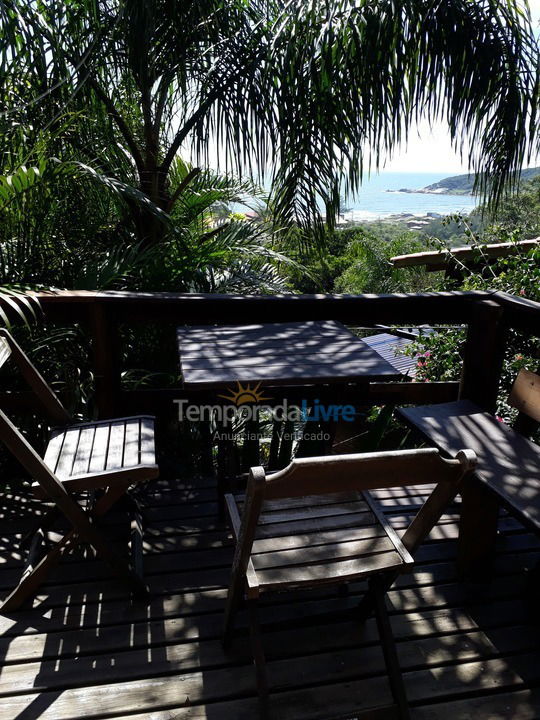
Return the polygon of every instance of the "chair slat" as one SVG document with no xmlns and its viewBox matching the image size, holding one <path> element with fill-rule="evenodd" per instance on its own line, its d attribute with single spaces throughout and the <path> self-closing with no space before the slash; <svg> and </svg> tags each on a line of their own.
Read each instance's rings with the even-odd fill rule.
<svg viewBox="0 0 540 720">
<path fill-rule="evenodd" d="M 137 421 L 126 422 L 124 449 L 123 467 L 131 467 L 139 464 L 140 456 L 140 437 L 141 433 L 140 428 L 140 422 L 138 419 Z"/>
<path fill-rule="evenodd" d="M 65 433 L 59 430 L 53 433 L 49 442 L 44 458 L 44 463 L 55 473 L 64 440 Z"/>
<path fill-rule="evenodd" d="M 145 417 L 141 417 L 141 431 L 140 435 L 141 439 L 140 452 L 140 463 L 145 465 L 148 464 L 155 464 L 156 460 L 155 455 L 154 430 L 154 422 L 153 418 Z"/>
<path fill-rule="evenodd" d="M 88 473 L 92 451 L 93 444 L 95 433 L 95 428 L 89 427 L 80 430 L 80 435 L 72 470 L 72 475 L 78 475 Z"/>
<path fill-rule="evenodd" d="M 106 469 L 106 465 L 109 442 L 110 430 L 110 424 L 109 423 L 96 426 L 91 459 L 90 458 L 89 472 L 100 472 Z"/>
<path fill-rule="evenodd" d="M 395 551 L 393 544 L 388 537 L 376 537 L 368 539 L 355 541 L 346 541 L 324 544 L 313 547 L 302 547 L 272 552 L 252 554 L 252 559 L 255 570 L 310 564 L 315 564 L 332 561 L 341 561 L 359 556 L 367 556 Z"/>
<path fill-rule="evenodd" d="M 338 504 L 312 506 L 309 504 L 302 508 L 297 507 L 289 510 L 265 512 L 262 512 L 258 523 L 262 525 L 270 523 L 287 522 L 295 520 L 300 520 L 314 518 L 332 517 L 354 513 L 365 512 L 369 509 L 366 503 L 362 501 Z"/>
<path fill-rule="evenodd" d="M 123 459 L 125 435 L 126 425 L 124 421 L 111 423 L 109 443 L 106 464 L 106 469 L 111 469 L 118 468 L 123 466 Z"/>
<path fill-rule="evenodd" d="M 373 514 L 369 511 L 343 515 L 318 518 L 314 517 L 309 519 L 262 525 L 257 525 L 256 538 L 264 538 L 275 537 L 284 535 L 313 532 L 363 526 L 369 526 L 374 524 Z"/>
<path fill-rule="evenodd" d="M 308 495 L 303 497 L 287 498 L 282 498 L 278 500 L 265 500 L 263 507 L 263 512 L 267 512 L 302 507 L 308 502 L 311 506 L 337 504 L 357 501 L 359 498 L 359 492 L 350 492 L 348 493 L 334 493 L 326 495 Z M 244 502 L 245 494 L 234 494 L 238 504 Z"/>
<path fill-rule="evenodd" d="M 267 552 L 307 547 L 315 547 L 323 544 L 341 542 L 344 536 L 344 529 L 335 529 L 337 530 L 323 531 L 319 530 L 309 533 L 305 533 L 275 536 L 256 539 L 253 544 L 252 551 L 254 555 Z M 360 527 L 356 526 L 350 527 L 346 530 L 346 536 L 350 541 L 381 537 L 385 537 L 385 531 L 378 524 L 372 523 L 372 524 Z"/>
<path fill-rule="evenodd" d="M 58 460 L 55 470 L 56 475 L 60 479 L 67 477 L 71 475 L 80 436 L 80 430 L 77 428 L 66 430 L 64 436 L 64 440 L 61 453 Z"/>
<path fill-rule="evenodd" d="M 260 589 L 278 590 L 293 586 L 298 586 L 304 584 L 316 585 L 348 581 L 377 572 L 399 569 L 404 565 L 401 556 L 394 550 L 385 553 L 341 561 L 316 563 L 308 565 L 263 569 L 256 571 Z"/>
<path fill-rule="evenodd" d="M 432 482 L 435 476 L 442 480 L 452 480 L 455 475 L 455 466 L 450 462 L 442 462 L 437 449 L 426 448 L 417 450 L 388 451 L 384 453 L 372 453 L 324 456 L 317 458 L 305 458 L 295 459 L 284 469 L 268 476 L 265 492 L 265 500 L 298 497 L 314 494 L 327 494 L 332 491 L 349 492 L 354 490 L 361 491 L 380 488 L 424 484 Z"/>
</svg>

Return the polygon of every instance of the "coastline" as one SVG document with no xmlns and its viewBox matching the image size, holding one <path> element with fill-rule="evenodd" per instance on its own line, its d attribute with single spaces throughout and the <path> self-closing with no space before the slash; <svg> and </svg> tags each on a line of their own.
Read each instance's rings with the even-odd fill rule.
<svg viewBox="0 0 540 720">
<path fill-rule="evenodd" d="M 416 189 L 402 188 L 398 190 L 386 189 L 385 192 L 395 194 L 413 194 L 436 195 L 468 196 L 472 198 L 473 194 L 467 190 L 461 190 L 441 187 L 436 189 L 422 188 Z"/>
<path fill-rule="evenodd" d="M 434 221 L 440 220 L 447 216 L 457 213 L 443 213 L 432 211 L 421 213 L 404 212 L 378 216 L 370 213 L 362 213 L 354 210 L 341 215 L 337 223 L 340 228 L 351 227 L 356 227 L 364 225 L 379 224 L 401 225 L 410 230 L 420 230 L 424 229 Z M 461 213 L 467 216 L 468 213 Z"/>
</svg>

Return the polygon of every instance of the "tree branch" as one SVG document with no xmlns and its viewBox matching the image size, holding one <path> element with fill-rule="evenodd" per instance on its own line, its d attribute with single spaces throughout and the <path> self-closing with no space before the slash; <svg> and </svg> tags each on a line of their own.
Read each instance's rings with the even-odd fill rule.
<svg viewBox="0 0 540 720">
<path fill-rule="evenodd" d="M 140 149 L 126 123 L 116 108 L 112 100 L 95 79 L 89 74 L 87 77 L 87 81 L 106 107 L 109 114 L 114 120 L 126 142 L 132 155 L 139 172 L 144 171 L 144 160 Z"/>
<path fill-rule="evenodd" d="M 176 201 L 180 195 L 189 184 L 196 176 L 200 174 L 201 170 L 200 168 L 193 168 L 186 176 L 182 182 L 178 186 L 170 199 L 167 204 L 166 211 L 168 213 L 170 213 Z"/>
</svg>

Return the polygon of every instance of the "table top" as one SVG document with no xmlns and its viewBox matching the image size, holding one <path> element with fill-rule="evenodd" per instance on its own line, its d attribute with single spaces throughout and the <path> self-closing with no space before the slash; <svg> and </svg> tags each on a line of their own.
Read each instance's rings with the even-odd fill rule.
<svg viewBox="0 0 540 720">
<path fill-rule="evenodd" d="M 236 382 L 259 382 L 264 385 L 299 385 L 387 380 L 394 380 L 402 377 L 399 371 L 373 349 L 338 322 L 327 320 L 284 323 L 268 323 L 252 325 L 202 326 L 179 327 L 176 332 L 184 387 L 191 389 L 217 387 Z"/>
<path fill-rule="evenodd" d="M 406 422 L 416 428 L 431 442 L 444 451 L 453 455 L 461 449 L 470 448 L 477 454 L 478 464 L 475 475 L 497 493 L 506 504 L 518 511 L 523 519 L 536 530 L 540 531 L 540 447 L 467 400 L 461 400 L 455 402 L 399 409 L 398 413 Z"/>
</svg>

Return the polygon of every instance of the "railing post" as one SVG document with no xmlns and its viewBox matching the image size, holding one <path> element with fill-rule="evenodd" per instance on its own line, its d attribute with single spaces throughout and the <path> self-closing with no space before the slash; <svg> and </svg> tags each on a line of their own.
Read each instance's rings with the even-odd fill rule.
<svg viewBox="0 0 540 720">
<path fill-rule="evenodd" d="M 484 300 L 475 304 L 472 309 L 472 317 L 469 323 L 463 359 L 463 365 L 459 398 L 471 400 L 485 411 L 493 413 L 496 409 L 497 397 L 503 362 L 507 333 L 507 328 L 503 316 L 503 308 L 493 300 Z"/>
<path fill-rule="evenodd" d="M 118 406 L 121 382 L 120 344 L 119 340 L 118 325 L 111 309 L 101 302 L 95 301 L 90 308 L 89 323 L 92 340 L 93 364 L 95 383 L 96 405 L 99 419 L 114 417 L 118 412 Z"/>
<path fill-rule="evenodd" d="M 497 399 L 507 334 L 507 329 L 502 306 L 492 300 L 483 300 L 473 306 L 471 319 L 469 323 L 464 355 L 459 397 L 472 401 L 486 412 L 493 413 L 496 409 Z M 458 566 L 460 573 L 466 575 L 479 573 L 488 567 L 492 549 L 496 539 L 498 523 L 499 503 L 497 498 L 474 477 L 464 484 L 461 491 L 462 498 L 458 550 Z"/>
</svg>

